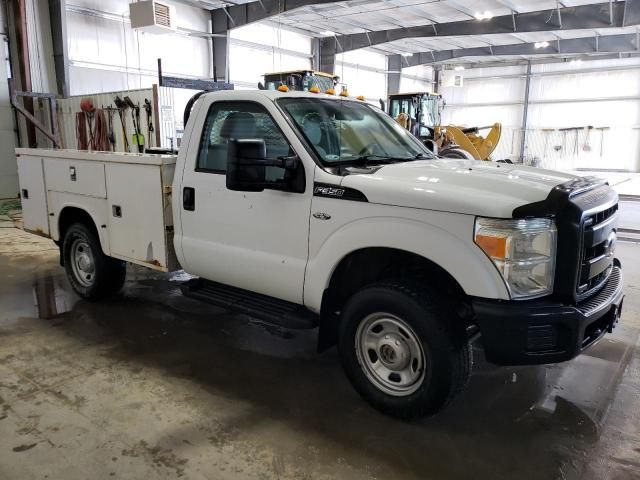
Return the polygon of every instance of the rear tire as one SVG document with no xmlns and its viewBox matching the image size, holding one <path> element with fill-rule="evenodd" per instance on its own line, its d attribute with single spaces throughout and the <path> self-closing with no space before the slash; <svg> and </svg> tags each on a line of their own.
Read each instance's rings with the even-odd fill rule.
<svg viewBox="0 0 640 480">
<path fill-rule="evenodd" d="M 75 223 L 69 227 L 65 233 L 62 245 L 62 253 L 67 277 L 74 291 L 80 296 L 88 300 L 98 300 L 117 293 L 124 285 L 126 274 L 126 263 L 122 261 L 104 255 L 99 241 L 95 233 L 85 225 L 81 223 Z"/>
<path fill-rule="evenodd" d="M 472 369 L 472 351 L 464 330 L 450 307 L 441 297 L 436 290 L 417 283 L 389 281 L 369 286 L 358 292 L 349 300 L 342 315 L 338 348 L 345 373 L 359 394 L 377 409 L 388 415 L 404 419 L 413 419 L 434 414 L 448 404 L 466 385 Z"/>
</svg>

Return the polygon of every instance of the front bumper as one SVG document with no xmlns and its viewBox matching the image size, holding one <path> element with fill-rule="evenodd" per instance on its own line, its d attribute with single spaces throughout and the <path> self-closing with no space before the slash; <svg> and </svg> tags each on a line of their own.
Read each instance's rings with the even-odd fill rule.
<svg viewBox="0 0 640 480">
<path fill-rule="evenodd" d="M 476 323 L 480 330 L 486 357 L 490 362 L 502 365 L 529 365 L 562 362 L 573 358 L 600 339 L 604 334 L 613 330 L 620 317 L 624 295 L 622 273 L 620 263 L 615 259 L 613 268 L 608 280 L 599 292 L 575 305 L 568 305 L 548 299 L 540 299 L 525 301 L 508 301 L 490 300 L 477 298 L 472 300 Z"/>
</svg>

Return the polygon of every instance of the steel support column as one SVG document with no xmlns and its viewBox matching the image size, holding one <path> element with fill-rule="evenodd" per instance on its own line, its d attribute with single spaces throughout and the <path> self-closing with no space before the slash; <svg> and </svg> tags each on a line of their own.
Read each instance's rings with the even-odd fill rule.
<svg viewBox="0 0 640 480">
<path fill-rule="evenodd" d="M 529 97 L 530 95 L 531 71 L 531 61 L 528 61 L 527 66 L 526 72 L 525 89 L 523 107 L 522 134 L 521 138 L 520 153 L 520 162 L 524 164 L 524 157 L 526 145 L 528 122 Z"/>
<path fill-rule="evenodd" d="M 229 19 L 224 9 L 212 10 L 212 33 L 218 35 L 225 35 L 223 36 L 212 36 L 212 50 L 213 76 L 215 81 L 222 81 L 229 82 L 229 67 L 228 63 L 229 51 Z"/>
<path fill-rule="evenodd" d="M 336 41 L 334 37 L 319 38 L 319 48 L 320 70 L 327 73 L 335 73 L 336 54 L 340 52 L 339 47 L 336 49 Z"/>
<path fill-rule="evenodd" d="M 49 0 L 49 11 L 51 30 L 53 54 L 56 78 L 57 92 L 64 97 L 69 97 L 69 66 L 67 44 L 66 11 L 66 0 Z"/>
<path fill-rule="evenodd" d="M 18 61 L 21 83 L 21 90 L 25 92 L 32 92 L 32 87 L 30 65 L 26 10 L 26 5 L 25 0 L 13 0 L 12 4 L 15 24 L 17 43 Z M 30 122 L 26 122 L 27 143 L 29 148 L 37 148 L 37 143 L 36 134 L 34 125 Z M 34 115 L 33 98 L 25 98 L 24 105 L 25 110 L 32 116 Z"/>
<path fill-rule="evenodd" d="M 440 89 L 441 76 L 442 68 L 441 66 L 434 66 L 433 71 L 433 93 L 439 93 Z"/>
<path fill-rule="evenodd" d="M 402 62 L 402 55 L 391 55 L 387 57 L 387 95 L 399 93 L 400 89 L 401 76 Z"/>
</svg>

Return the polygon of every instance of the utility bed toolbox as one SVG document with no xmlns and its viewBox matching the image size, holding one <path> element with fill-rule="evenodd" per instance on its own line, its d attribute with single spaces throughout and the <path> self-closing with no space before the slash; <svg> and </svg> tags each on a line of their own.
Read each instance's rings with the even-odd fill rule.
<svg viewBox="0 0 640 480">
<path fill-rule="evenodd" d="M 171 206 L 171 186 L 177 157 L 169 155 L 136 154 L 66 150 L 16 149 L 24 217 L 24 229 L 60 241 L 60 219 L 74 209 L 81 209 L 91 216 L 99 235 L 103 250 L 107 255 L 158 270 L 168 271 L 179 268 L 173 246 L 173 220 Z"/>
</svg>

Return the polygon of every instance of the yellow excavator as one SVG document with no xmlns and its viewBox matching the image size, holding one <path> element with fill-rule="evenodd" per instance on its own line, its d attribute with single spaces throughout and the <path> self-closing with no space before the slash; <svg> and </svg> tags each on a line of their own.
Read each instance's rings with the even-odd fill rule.
<svg viewBox="0 0 640 480">
<path fill-rule="evenodd" d="M 441 126 L 441 113 L 445 103 L 438 93 L 421 92 L 393 94 L 389 96 L 387 113 L 406 129 L 422 141 L 431 149 L 440 156 L 451 158 L 462 158 L 480 160 L 491 160 L 490 156 L 497 146 L 501 135 L 501 123 L 496 123 L 490 126 L 478 127 L 462 127 L 451 125 Z M 479 134 L 482 130 L 489 130 L 485 137 Z M 384 111 L 384 102 L 381 103 Z"/>
</svg>

